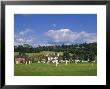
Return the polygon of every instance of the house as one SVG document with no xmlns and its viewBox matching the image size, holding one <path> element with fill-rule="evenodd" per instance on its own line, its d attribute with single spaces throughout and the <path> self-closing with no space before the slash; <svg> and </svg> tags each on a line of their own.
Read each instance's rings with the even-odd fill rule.
<svg viewBox="0 0 110 89">
<path fill-rule="evenodd" d="M 14 60 L 15 64 L 30 64 L 32 62 L 32 58 L 25 55 L 23 56 L 18 55 L 16 56 L 15 56 Z"/>
</svg>

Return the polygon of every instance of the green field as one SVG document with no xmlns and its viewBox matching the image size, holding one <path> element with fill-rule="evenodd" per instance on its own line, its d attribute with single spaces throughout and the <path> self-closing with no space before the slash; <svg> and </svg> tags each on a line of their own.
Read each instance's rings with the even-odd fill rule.
<svg viewBox="0 0 110 89">
<path fill-rule="evenodd" d="M 14 64 L 14 75 L 17 76 L 96 76 L 97 74 L 97 65 L 95 62 L 92 66 L 92 63 L 80 63 L 76 64 L 72 63 L 68 63 L 68 65 L 63 64 L 65 63 L 60 63 L 56 68 L 55 64 L 51 63 L 51 64 L 35 63 L 31 63 L 33 64 L 26 64 L 28 65 L 24 64 Z"/>
<path fill-rule="evenodd" d="M 30 56 L 37 55 L 35 56 L 40 55 L 44 55 L 51 54 L 55 53 L 55 52 L 51 51 L 42 51 L 38 53 L 26 53 L 26 55 Z M 59 55 L 63 55 L 63 52 L 56 52 L 57 53 L 59 53 Z M 18 55 L 18 52 L 14 52 L 14 55 Z"/>
</svg>

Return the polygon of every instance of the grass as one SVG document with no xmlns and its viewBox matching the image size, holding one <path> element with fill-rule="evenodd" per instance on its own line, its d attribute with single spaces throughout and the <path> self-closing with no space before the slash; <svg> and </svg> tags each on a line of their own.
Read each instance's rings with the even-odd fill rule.
<svg viewBox="0 0 110 89">
<path fill-rule="evenodd" d="M 95 62 L 93 65 L 90 63 L 80 63 L 78 64 L 70 63 L 67 65 L 63 64 L 65 63 L 60 63 L 56 68 L 55 64 L 51 63 L 51 64 L 35 63 L 31 63 L 33 64 L 26 64 L 28 65 L 24 64 L 15 64 L 14 67 L 14 75 L 17 76 L 96 76 L 97 74 L 97 65 Z"/>
<path fill-rule="evenodd" d="M 55 52 L 51 51 L 42 51 L 38 53 L 26 53 L 26 55 L 30 56 L 37 55 L 35 56 L 40 55 L 44 55 L 51 54 L 55 53 Z M 63 55 L 63 52 L 56 52 L 57 53 L 59 53 L 59 55 Z M 19 53 L 18 52 L 14 52 L 14 55 L 18 55 Z"/>
</svg>

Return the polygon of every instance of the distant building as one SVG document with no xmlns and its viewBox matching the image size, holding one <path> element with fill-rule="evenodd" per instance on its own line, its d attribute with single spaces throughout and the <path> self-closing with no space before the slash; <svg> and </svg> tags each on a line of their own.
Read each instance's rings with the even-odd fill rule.
<svg viewBox="0 0 110 89">
<path fill-rule="evenodd" d="M 32 58 L 27 56 L 22 56 L 18 55 L 14 57 L 16 58 L 14 60 L 15 64 L 30 64 L 32 62 Z"/>
</svg>

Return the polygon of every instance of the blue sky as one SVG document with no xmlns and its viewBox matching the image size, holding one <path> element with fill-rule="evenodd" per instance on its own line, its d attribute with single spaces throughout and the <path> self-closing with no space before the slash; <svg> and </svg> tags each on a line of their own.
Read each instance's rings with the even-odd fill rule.
<svg viewBox="0 0 110 89">
<path fill-rule="evenodd" d="M 97 40 L 97 15 L 95 14 L 15 14 L 14 17 L 14 41 L 15 45 L 18 45 L 24 43 L 28 43 L 34 45 L 34 46 L 39 45 L 43 45 L 60 44 L 64 43 L 65 44 L 82 43 L 85 42 L 89 43 L 96 42 Z"/>
</svg>

